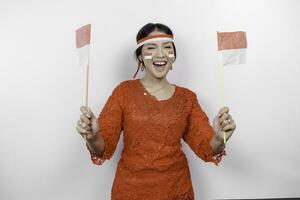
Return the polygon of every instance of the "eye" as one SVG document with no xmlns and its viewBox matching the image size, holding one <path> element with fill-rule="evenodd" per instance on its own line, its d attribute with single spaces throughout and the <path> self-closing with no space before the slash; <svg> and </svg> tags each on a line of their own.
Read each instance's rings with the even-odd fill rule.
<svg viewBox="0 0 300 200">
<path fill-rule="evenodd" d="M 166 46 L 165 48 L 171 49 L 171 46 Z"/>
<path fill-rule="evenodd" d="M 154 49 L 153 47 L 148 47 L 147 50 Z"/>
</svg>

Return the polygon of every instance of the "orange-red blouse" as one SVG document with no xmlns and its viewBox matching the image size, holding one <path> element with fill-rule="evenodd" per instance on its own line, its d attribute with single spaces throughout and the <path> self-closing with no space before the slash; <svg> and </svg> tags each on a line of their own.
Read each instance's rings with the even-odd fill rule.
<svg viewBox="0 0 300 200">
<path fill-rule="evenodd" d="M 172 97 L 166 100 L 158 100 L 153 96 L 144 88 L 139 79 L 126 80 L 117 85 L 109 97 L 98 118 L 100 129 L 100 133 L 104 140 L 105 146 L 104 154 L 100 157 L 93 154 L 88 147 L 92 162 L 97 165 L 101 165 L 105 160 L 110 159 L 115 151 L 120 135 L 123 130 L 124 145 L 118 165 L 111 192 L 111 200 L 194 200 L 194 195 L 190 173 L 187 159 L 181 148 L 181 137 L 185 141 L 198 157 L 207 162 L 214 162 L 217 166 L 225 152 L 216 156 L 212 156 L 212 151 L 209 141 L 214 136 L 214 131 L 210 124 L 207 116 L 201 108 L 195 93 L 188 89 L 174 84 L 176 89 Z"/>
</svg>

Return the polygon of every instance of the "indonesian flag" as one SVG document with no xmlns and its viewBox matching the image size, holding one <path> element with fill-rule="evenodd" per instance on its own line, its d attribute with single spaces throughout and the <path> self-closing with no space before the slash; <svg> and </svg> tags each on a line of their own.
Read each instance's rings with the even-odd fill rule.
<svg viewBox="0 0 300 200">
<path fill-rule="evenodd" d="M 246 32 L 240 31 L 236 31 L 238 32 L 217 32 L 218 45 L 218 49 L 220 58 L 220 62 L 221 66 L 230 65 L 244 64 L 246 61 L 246 53 L 247 45 Z"/>
<path fill-rule="evenodd" d="M 91 29 L 91 24 L 88 24 L 76 30 L 76 47 L 79 53 L 79 62 L 80 66 L 85 67 L 86 67 L 86 90 L 85 101 L 85 105 L 88 106 L 88 95 L 89 77 L 89 59 L 90 47 Z"/>
<path fill-rule="evenodd" d="M 89 63 L 90 44 L 91 32 L 91 24 L 88 24 L 76 30 L 76 47 L 79 53 L 79 64 L 85 66 L 87 66 Z"/>
</svg>

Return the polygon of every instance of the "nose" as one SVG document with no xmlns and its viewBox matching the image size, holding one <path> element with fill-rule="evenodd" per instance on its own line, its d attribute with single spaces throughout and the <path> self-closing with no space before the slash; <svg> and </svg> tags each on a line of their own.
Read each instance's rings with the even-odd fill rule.
<svg viewBox="0 0 300 200">
<path fill-rule="evenodd" d="M 162 46 L 159 46 L 158 48 L 158 52 L 157 56 L 160 58 L 164 57 L 163 53 Z"/>
</svg>

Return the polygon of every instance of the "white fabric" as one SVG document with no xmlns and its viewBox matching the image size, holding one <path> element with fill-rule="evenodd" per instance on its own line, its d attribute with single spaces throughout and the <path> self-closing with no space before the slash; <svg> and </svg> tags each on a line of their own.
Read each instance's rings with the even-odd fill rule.
<svg viewBox="0 0 300 200">
<path fill-rule="evenodd" d="M 220 65 L 224 66 L 229 65 L 245 64 L 246 60 L 246 48 L 242 48 L 240 49 L 233 49 L 223 50 L 219 51 L 220 63 Z"/>
<path fill-rule="evenodd" d="M 160 41 L 167 41 L 165 42 L 169 41 L 171 42 L 175 41 L 171 38 L 167 38 L 162 37 L 158 38 L 154 38 L 148 39 L 138 44 L 136 48 L 138 48 L 143 45 L 149 43 Z"/>
<path fill-rule="evenodd" d="M 78 48 L 79 60 L 79 65 L 82 66 L 86 66 L 88 64 L 90 49 L 90 45 L 86 45 L 80 48 Z"/>
</svg>

